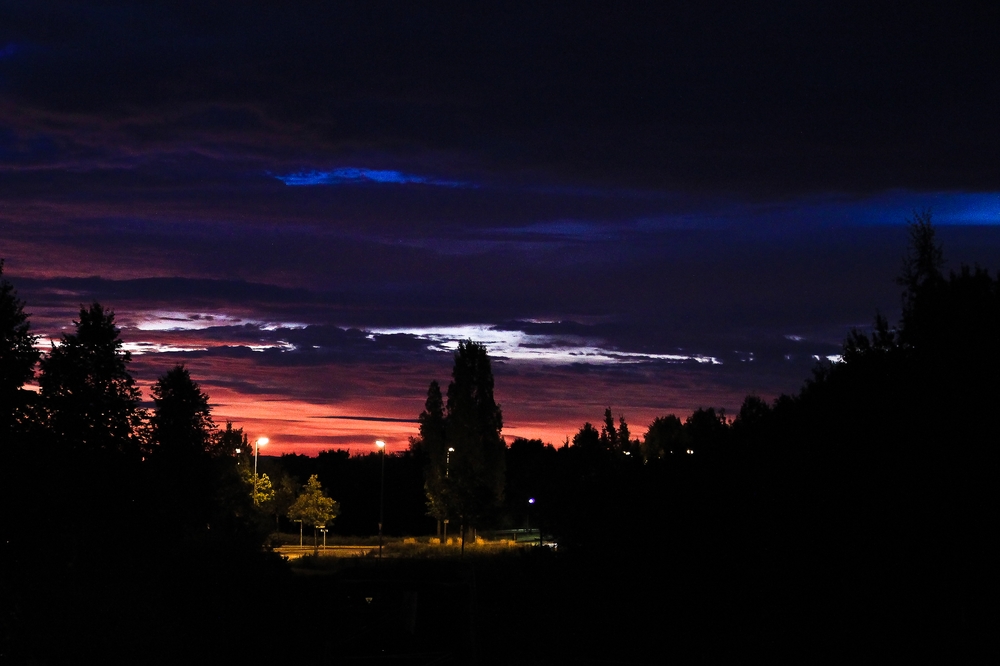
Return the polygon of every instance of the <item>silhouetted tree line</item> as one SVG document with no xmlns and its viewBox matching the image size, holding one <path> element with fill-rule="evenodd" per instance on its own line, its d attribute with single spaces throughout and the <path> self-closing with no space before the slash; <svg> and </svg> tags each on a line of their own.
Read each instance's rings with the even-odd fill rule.
<svg viewBox="0 0 1000 666">
<path fill-rule="evenodd" d="M 853 331 L 845 342 L 841 362 L 820 364 L 799 392 L 770 402 L 748 395 L 734 419 L 712 409 L 699 409 L 683 421 L 672 414 L 653 420 L 637 449 L 615 450 L 608 412 L 603 432 L 586 423 L 567 448 L 554 449 L 536 441 L 515 441 L 508 450 L 508 499 L 523 511 L 527 495 L 540 498 L 531 510 L 560 537 L 560 547 L 587 557 L 596 554 L 605 566 L 644 567 L 637 583 L 657 586 L 691 602 L 695 626 L 746 632 L 750 641 L 775 630 L 774 624 L 758 619 L 773 616 L 790 627 L 789 645 L 809 646 L 812 655 L 841 655 L 867 644 L 874 653 L 958 659 L 995 650 L 987 639 L 996 625 L 998 493 L 1000 442 L 994 417 L 1000 398 L 1000 279 L 980 267 L 963 266 L 947 275 L 929 214 L 917 214 L 910 225 L 911 245 L 900 276 L 903 317 L 894 327 L 877 314 L 871 333 Z"/>
<path fill-rule="evenodd" d="M 145 410 L 112 314 L 97 303 L 82 308 L 73 329 L 46 353 L 38 352 L 24 305 L 3 275 L 0 262 L 0 517 L 0 654 L 15 661 L 84 661 L 142 653 L 146 641 L 157 640 L 157 659 L 165 659 L 178 635 L 191 635 L 209 614 L 217 631 L 235 631 L 240 625 L 237 609 L 251 603 L 243 578 L 266 579 L 283 573 L 260 549 L 270 523 L 254 505 L 246 465 L 246 437 L 230 424 L 220 432 L 213 423 L 208 398 L 181 365 L 166 372 L 152 388 L 153 410 Z M 38 368 L 38 392 L 26 388 Z M 206 596 L 209 587 L 221 593 Z"/>
<path fill-rule="evenodd" d="M 1000 277 L 965 265 L 947 275 L 929 214 L 917 214 L 910 225 L 911 245 L 901 273 L 902 318 L 895 326 L 877 314 L 871 333 L 851 332 L 839 362 L 820 364 L 799 392 L 769 401 L 749 395 L 733 418 L 709 406 L 682 419 L 672 413 L 655 419 L 638 439 L 609 406 L 599 429 L 588 422 L 562 447 L 520 438 L 503 447 L 502 418 L 485 349 L 471 341 L 460 346 L 446 399 L 433 381 L 410 451 L 385 457 L 387 534 L 428 533 L 439 519 L 480 527 L 537 527 L 557 538 L 567 565 L 599 586 L 601 571 L 618 571 L 617 582 L 684 600 L 684 614 L 673 610 L 643 619 L 624 607 L 587 626 L 627 633 L 655 620 L 707 637 L 728 632 L 750 643 L 793 653 L 808 646 L 811 657 L 858 656 L 876 644 L 882 656 L 937 656 L 961 661 L 977 653 L 996 624 L 998 435 L 993 416 L 1000 397 Z M 190 543 L 259 546 L 267 529 L 292 527 L 286 517 L 297 488 L 314 473 L 341 505 L 335 529 L 344 534 L 373 534 L 377 528 L 380 453 L 352 457 L 341 450 L 261 461 L 274 493 L 256 510 L 241 480 L 236 449 L 249 450 L 240 431 L 213 429 L 206 398 L 180 366 L 156 383 L 154 415 L 143 414 L 111 316 L 97 304 L 82 310 L 76 331 L 40 361 L 39 394 L 24 390 L 39 359 L 22 305 L 8 283 L 0 280 L 0 351 L 4 472 L 4 589 L 13 607 L 31 597 L 10 572 L 36 566 L 34 545 L 58 536 L 67 547 L 41 558 L 58 572 L 98 565 L 86 558 L 114 558 L 115 548 L 126 541 L 162 545 L 177 558 Z"/>
</svg>

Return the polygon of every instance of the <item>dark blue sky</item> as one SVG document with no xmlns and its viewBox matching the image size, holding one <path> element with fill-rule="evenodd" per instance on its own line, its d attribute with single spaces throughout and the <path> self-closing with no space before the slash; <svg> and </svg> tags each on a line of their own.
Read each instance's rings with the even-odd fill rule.
<svg viewBox="0 0 1000 666">
<path fill-rule="evenodd" d="M 576 3 L 573 8 L 537 3 L 180 3 L 0 2 L 0 253 L 41 334 L 55 340 L 82 303 L 97 299 L 115 310 L 144 385 L 182 361 L 214 400 L 217 416 L 269 436 L 282 451 L 366 445 L 378 436 L 403 447 L 413 423 L 370 419 L 415 419 L 431 379 L 447 381 L 456 340 L 478 338 L 491 347 L 508 435 L 539 436 L 556 443 L 611 405 L 640 434 L 654 416 L 712 405 L 734 411 L 748 391 L 770 398 L 799 388 L 818 358 L 834 356 L 851 327 L 868 325 L 877 310 L 898 317 L 899 289 L 893 282 L 906 249 L 906 220 L 916 210 L 931 209 L 950 262 L 1000 267 L 1000 63 L 995 55 L 999 10 L 877 3 L 696 3 Z"/>
</svg>

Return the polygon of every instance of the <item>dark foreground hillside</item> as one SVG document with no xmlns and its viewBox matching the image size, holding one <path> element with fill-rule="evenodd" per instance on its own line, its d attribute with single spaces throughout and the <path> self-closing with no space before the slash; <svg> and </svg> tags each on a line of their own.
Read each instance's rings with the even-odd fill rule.
<svg viewBox="0 0 1000 666">
<path fill-rule="evenodd" d="M 987 642 L 997 619 L 995 612 L 983 614 L 969 590 L 949 589 L 928 563 L 909 561 L 887 563 L 879 554 L 855 552 L 859 544 L 830 544 L 819 528 L 799 534 L 806 541 L 764 542 L 718 523 L 716 537 L 696 545 L 672 539 L 644 543 L 640 535 L 616 534 L 619 546 L 600 552 L 557 553 L 536 547 L 502 555 L 444 559 L 328 560 L 292 574 L 284 565 L 268 560 L 226 568 L 221 553 L 210 553 L 201 562 L 158 559 L 156 571 L 137 562 L 99 571 L 93 565 L 89 575 L 35 576 L 4 626 L 3 660 L 7 663 L 263 663 L 307 659 L 309 663 L 506 664 L 579 663 L 787 663 L 930 658 L 967 663 L 995 648 Z"/>
</svg>

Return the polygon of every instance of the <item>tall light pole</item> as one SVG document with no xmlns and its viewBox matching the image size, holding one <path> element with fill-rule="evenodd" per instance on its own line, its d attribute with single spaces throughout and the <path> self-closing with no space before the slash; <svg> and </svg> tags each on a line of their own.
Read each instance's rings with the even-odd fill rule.
<svg viewBox="0 0 1000 666">
<path fill-rule="evenodd" d="M 258 454 L 260 446 L 264 446 L 269 443 L 269 439 L 266 437 L 260 437 L 255 441 L 254 454 L 254 500 L 255 506 L 258 502 L 258 478 L 257 474 Z"/>
<path fill-rule="evenodd" d="M 536 501 L 534 497 L 528 498 L 528 508 L 526 514 L 526 527 L 527 537 L 530 541 L 530 512 L 531 508 L 535 503 Z M 542 539 L 541 535 L 540 520 L 539 522 L 539 543 L 541 546 Z"/>
<path fill-rule="evenodd" d="M 450 454 L 456 450 L 452 447 L 448 447 L 446 454 L 446 478 L 449 478 L 450 472 Z M 444 525 L 443 537 L 447 542 L 447 531 L 450 518 L 446 516 L 443 521 Z"/>
<path fill-rule="evenodd" d="M 381 452 L 381 466 L 380 489 L 380 509 L 378 526 L 379 534 L 379 562 L 382 558 L 383 539 L 382 534 L 384 511 L 384 477 L 385 455 L 385 442 L 378 439 L 375 443 Z"/>
</svg>

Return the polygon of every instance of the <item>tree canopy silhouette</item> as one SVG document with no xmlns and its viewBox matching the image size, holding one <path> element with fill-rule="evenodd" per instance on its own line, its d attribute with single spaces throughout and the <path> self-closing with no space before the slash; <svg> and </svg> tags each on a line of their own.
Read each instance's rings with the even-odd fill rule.
<svg viewBox="0 0 1000 666">
<path fill-rule="evenodd" d="M 112 310 L 107 311 L 97 302 L 81 309 L 75 332 L 63 335 L 61 344 L 54 346 L 41 362 L 40 388 L 49 428 L 57 440 L 74 449 L 86 452 L 113 452 L 137 458 L 140 451 L 140 427 L 143 415 L 140 405 L 141 392 L 127 368 L 132 356 L 123 348 Z"/>
<path fill-rule="evenodd" d="M 24 412 L 30 396 L 21 388 L 34 377 L 34 368 L 41 354 L 33 347 L 38 338 L 30 333 L 29 315 L 24 312 L 24 304 L 18 297 L 13 285 L 3 277 L 4 262 L 0 258 L 0 437 L 8 442 L 16 425 L 22 424 L 26 416 Z"/>
<path fill-rule="evenodd" d="M 216 441 L 214 437 L 215 425 L 212 419 L 208 397 L 191 378 L 188 370 L 182 365 L 177 365 L 158 379 L 152 390 L 155 409 L 150 419 L 152 439 L 156 452 L 162 455 L 189 456 L 212 453 Z"/>
<path fill-rule="evenodd" d="M 490 361 L 484 344 L 464 340 L 456 351 L 451 383 L 448 388 L 446 408 L 442 411 L 442 397 L 436 381 L 431 383 L 424 412 L 420 415 L 421 437 L 416 448 L 425 451 L 429 458 L 425 486 L 431 515 L 440 519 L 459 518 L 462 522 L 463 536 L 466 525 L 474 525 L 503 501 L 506 447 L 501 435 L 503 422 L 501 410 L 494 397 L 494 381 Z"/>
<path fill-rule="evenodd" d="M 428 513 L 438 521 L 440 531 L 440 522 L 451 519 L 448 483 L 450 457 L 448 451 L 449 445 L 446 438 L 445 418 L 443 397 L 438 383 L 435 379 L 429 386 L 424 410 L 419 417 L 419 437 L 415 442 L 417 452 L 426 457 L 425 472 L 425 489 L 428 505 Z"/>
</svg>

